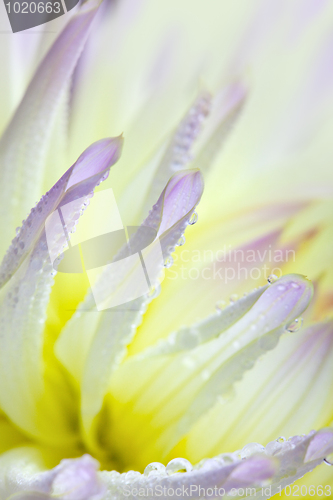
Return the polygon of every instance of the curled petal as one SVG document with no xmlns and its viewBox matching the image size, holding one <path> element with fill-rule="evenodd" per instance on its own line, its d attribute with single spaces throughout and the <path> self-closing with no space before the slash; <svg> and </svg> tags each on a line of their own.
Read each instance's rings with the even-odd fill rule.
<svg viewBox="0 0 333 500">
<path fill-rule="evenodd" d="M 75 163 L 60 179 L 53 187 L 50 191 L 46 193 L 31 211 L 21 228 L 18 229 L 18 233 L 12 242 L 0 266 L 0 286 L 3 286 L 12 276 L 30 252 L 43 232 L 47 219 L 56 209 L 77 199 L 88 195 L 107 173 L 109 169 L 119 158 L 122 146 L 122 137 L 104 139 L 95 143 L 86 150 L 82 154 Z"/>
<path fill-rule="evenodd" d="M 332 364 L 333 360 L 333 321 L 324 321 L 284 335 L 276 348 L 265 355 L 243 378 L 236 388 L 234 397 L 225 404 L 217 403 L 209 414 L 204 415 L 186 438 L 186 453 L 193 460 L 198 460 L 203 456 L 214 455 L 226 450 L 231 446 L 240 446 L 245 440 L 254 441 L 261 440 L 265 442 L 271 441 L 275 435 L 286 436 L 301 433 L 306 433 L 313 428 L 321 428 L 331 421 L 333 409 L 333 401 L 331 397 L 333 382 Z M 197 445 L 199 438 L 203 441 L 201 447 Z"/>
<path fill-rule="evenodd" d="M 122 142 L 121 138 L 101 140 L 89 147 L 74 164 L 32 210 L 9 249 L 1 266 L 3 287 L 0 298 L 0 318 L 2 334 L 0 340 L 0 406 L 15 424 L 31 434 L 59 444 L 59 438 L 48 431 L 55 418 L 54 424 L 65 431 L 64 441 L 68 442 L 72 433 L 66 421 L 66 416 L 52 409 L 58 396 L 52 391 L 47 392 L 44 387 L 43 375 L 46 368 L 42 357 L 43 347 L 42 335 L 48 302 L 55 272 L 54 263 L 50 257 L 59 255 L 68 243 L 67 239 L 75 228 L 82 210 L 92 196 L 94 189 L 106 176 L 110 167 L 119 158 Z M 70 208 L 63 225 L 53 219 L 65 206 Z M 44 396 L 50 399 L 45 406 L 47 417 L 40 407 Z"/>
<path fill-rule="evenodd" d="M 325 457 L 325 451 L 333 449 L 333 429 L 327 429 L 316 432 L 312 432 L 306 436 L 295 436 L 284 442 L 276 442 L 270 443 L 265 447 L 257 445 L 252 454 L 248 455 L 248 445 L 238 452 L 216 456 L 212 459 L 206 459 L 192 468 L 188 461 L 183 459 L 175 459 L 165 468 L 160 464 L 152 464 L 146 468 L 145 476 L 133 471 L 122 474 L 114 472 L 102 472 L 101 476 L 107 485 L 108 495 L 112 497 L 133 499 L 141 487 L 146 499 L 153 500 L 157 495 L 163 499 L 180 497 L 179 492 L 183 492 L 184 497 L 189 491 L 192 498 L 199 498 L 213 496 L 210 492 L 215 490 L 215 497 L 234 498 L 238 495 L 242 498 L 244 494 L 244 488 L 248 488 L 246 497 L 255 498 L 269 498 L 321 463 Z M 306 457 L 310 449 L 316 449 L 318 454 L 309 461 Z M 326 435 L 326 450 L 321 449 L 322 435 Z M 176 473 L 178 461 L 180 472 Z M 244 457 L 245 448 L 248 456 Z"/>
<path fill-rule="evenodd" d="M 273 284 L 255 291 L 239 303 L 232 304 L 221 313 L 217 313 L 200 322 L 173 334 L 166 340 L 128 359 L 113 376 L 110 387 L 110 392 L 117 403 L 113 407 L 115 425 L 111 435 L 133 434 L 132 444 L 137 459 L 143 453 L 142 461 L 152 455 L 161 453 L 164 458 L 190 430 L 196 421 L 220 399 L 228 399 L 236 381 L 240 380 L 262 355 L 276 346 L 281 336 L 290 324 L 307 306 L 312 296 L 313 287 L 311 283 L 300 275 L 286 275 Z M 131 420 L 123 415 L 128 413 L 130 408 L 137 418 Z M 139 433 L 136 425 L 141 429 Z"/>
<path fill-rule="evenodd" d="M 313 431 L 306 436 L 293 436 L 287 441 L 278 440 L 270 443 L 265 447 L 258 445 L 254 446 L 251 453 L 247 444 L 241 451 L 219 455 L 210 459 L 205 459 L 193 467 L 186 459 L 173 459 L 167 466 L 157 463 L 150 464 L 146 468 L 144 474 L 135 471 L 131 471 L 121 474 L 115 471 L 105 471 L 98 473 L 98 462 L 88 455 L 76 459 L 64 460 L 53 469 L 45 472 L 31 472 L 31 463 L 37 470 L 36 456 L 28 449 L 18 449 L 2 456 L 2 470 L 0 479 L 0 492 L 5 499 L 47 499 L 56 497 L 65 500 L 99 500 L 103 498 L 133 499 L 138 497 L 138 490 L 144 491 L 144 497 L 153 500 L 157 497 L 167 500 L 169 498 L 179 498 L 181 494 L 195 498 L 211 496 L 210 492 L 215 490 L 217 497 L 235 498 L 235 491 L 250 487 L 250 497 L 268 498 L 320 464 L 328 453 L 333 452 L 333 429 L 327 428 L 317 432 Z M 19 467 L 20 473 L 16 474 Z"/>
</svg>

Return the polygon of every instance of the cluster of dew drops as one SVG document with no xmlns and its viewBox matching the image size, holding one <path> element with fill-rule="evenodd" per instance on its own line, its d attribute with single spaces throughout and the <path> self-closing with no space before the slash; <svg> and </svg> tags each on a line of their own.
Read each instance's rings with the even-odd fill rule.
<svg viewBox="0 0 333 500">
<path fill-rule="evenodd" d="M 166 466 L 158 462 L 153 462 L 147 465 L 142 475 L 148 478 L 168 476 L 181 473 L 186 473 L 201 469 L 212 469 L 229 465 L 246 459 L 256 454 L 264 454 L 268 456 L 272 456 L 281 451 L 291 449 L 300 444 L 307 436 L 303 435 L 301 436 L 294 436 L 288 439 L 282 436 L 268 443 L 266 447 L 256 442 L 246 444 L 243 448 L 232 453 L 223 453 L 212 458 L 206 458 L 202 460 L 194 466 L 185 458 L 176 458 L 170 461 Z M 124 474 L 127 480 L 132 480 L 141 477 L 141 473 L 134 471 L 130 471 Z M 329 458 L 322 459 L 328 465 L 333 465 Z M 308 437 L 312 434 L 314 435 L 316 431 L 312 431 Z"/>
<path fill-rule="evenodd" d="M 188 221 L 189 226 L 190 225 L 194 225 L 198 220 L 198 215 L 196 211 L 197 210 L 194 210 L 191 215 Z M 168 256 L 164 262 L 164 266 L 165 268 L 169 268 L 173 265 L 174 261 L 172 255 Z M 185 236 L 183 233 L 176 244 L 176 246 L 182 246 L 184 245 L 186 241 Z"/>
</svg>

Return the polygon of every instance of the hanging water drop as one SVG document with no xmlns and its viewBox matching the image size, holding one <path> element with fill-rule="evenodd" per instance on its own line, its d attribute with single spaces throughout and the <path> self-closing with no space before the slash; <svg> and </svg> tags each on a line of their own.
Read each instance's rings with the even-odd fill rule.
<svg viewBox="0 0 333 500">
<path fill-rule="evenodd" d="M 173 260 L 172 256 L 169 256 L 169 258 L 168 256 L 164 262 L 164 267 L 166 268 L 170 268 L 173 264 L 174 261 Z"/>
<path fill-rule="evenodd" d="M 232 294 L 230 297 L 230 303 L 235 303 L 239 298 L 240 297 L 236 294 Z"/>
<path fill-rule="evenodd" d="M 221 300 L 216 303 L 215 308 L 218 313 L 222 313 L 220 312 L 225 308 L 227 304 L 226 301 L 222 300 Z"/>
<path fill-rule="evenodd" d="M 148 464 L 144 471 L 144 476 L 150 476 L 148 475 L 152 472 L 155 472 L 159 474 L 163 474 L 164 473 L 166 469 L 164 465 L 158 462 L 155 462 Z"/>
<path fill-rule="evenodd" d="M 277 281 L 278 279 L 278 277 L 276 275 L 272 274 L 270 274 L 267 279 L 268 283 L 271 284 Z"/>
<path fill-rule="evenodd" d="M 185 235 L 182 235 L 179 239 L 177 243 L 177 246 L 183 246 L 185 243 L 186 242 Z"/>
<path fill-rule="evenodd" d="M 333 454 L 329 455 L 331 456 L 325 458 L 324 460 L 325 464 L 329 466 L 333 466 Z"/>
<path fill-rule="evenodd" d="M 168 475 L 171 475 L 178 472 L 188 472 L 192 471 L 193 468 L 191 463 L 187 460 L 183 458 L 176 458 L 172 460 L 171 460 L 166 467 L 166 471 Z"/>
<path fill-rule="evenodd" d="M 161 290 L 161 285 L 159 284 L 156 286 L 152 286 L 149 291 L 149 298 L 152 299 L 156 298 L 159 294 Z"/>
<path fill-rule="evenodd" d="M 303 323 L 303 318 L 301 317 L 296 319 L 286 327 L 286 330 L 289 332 L 296 332 L 302 327 Z"/>
<path fill-rule="evenodd" d="M 194 211 L 191 216 L 188 222 L 190 225 L 194 225 L 198 220 L 198 215 L 196 211 Z"/>
</svg>

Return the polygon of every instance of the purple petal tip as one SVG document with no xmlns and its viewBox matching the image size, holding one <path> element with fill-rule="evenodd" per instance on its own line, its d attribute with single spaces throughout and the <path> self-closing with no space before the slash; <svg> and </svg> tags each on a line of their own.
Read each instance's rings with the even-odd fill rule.
<svg viewBox="0 0 333 500">
<path fill-rule="evenodd" d="M 327 428 L 328 429 L 323 429 L 316 434 L 315 435 L 309 445 L 304 461 L 305 463 L 319 459 L 323 459 L 327 456 L 333 453 L 333 429 Z"/>
<path fill-rule="evenodd" d="M 123 143 L 123 138 L 122 135 L 114 138 L 108 138 L 100 140 L 94 143 L 82 153 L 76 162 L 66 187 L 66 190 L 90 177 L 105 171 L 118 161 L 121 154 Z"/>
</svg>

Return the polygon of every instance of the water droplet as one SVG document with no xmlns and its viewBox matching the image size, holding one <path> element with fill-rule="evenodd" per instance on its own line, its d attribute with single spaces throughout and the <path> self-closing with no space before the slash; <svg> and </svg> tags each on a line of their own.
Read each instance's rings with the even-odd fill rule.
<svg viewBox="0 0 333 500">
<path fill-rule="evenodd" d="M 233 463 L 239 460 L 235 454 L 229 453 L 224 453 L 219 455 L 215 458 L 217 458 L 225 465 Z"/>
<path fill-rule="evenodd" d="M 220 460 L 215 458 L 214 459 L 210 459 L 208 458 L 203 460 L 194 468 L 198 469 L 197 468 L 202 470 L 211 471 L 215 469 L 217 469 L 221 467 L 221 462 Z"/>
<path fill-rule="evenodd" d="M 281 443 L 286 442 L 286 438 L 284 436 L 280 436 L 280 437 L 276 439 L 277 444 L 278 443 Z"/>
<path fill-rule="evenodd" d="M 256 453 L 263 453 L 265 449 L 264 446 L 261 445 L 257 443 L 253 442 L 246 445 L 241 451 L 241 458 L 244 459 L 249 457 Z"/>
<path fill-rule="evenodd" d="M 135 480 L 141 478 L 141 476 L 140 472 L 131 470 L 126 473 L 125 474 L 125 482 L 126 484 L 130 484 Z"/>
<path fill-rule="evenodd" d="M 168 475 L 171 475 L 178 472 L 188 472 L 192 471 L 193 468 L 191 463 L 187 460 L 182 458 L 176 458 L 172 460 L 171 460 L 166 467 L 166 471 Z"/>
<path fill-rule="evenodd" d="M 279 291 L 285 291 L 286 287 L 284 285 L 280 285 L 277 287 Z"/>
<path fill-rule="evenodd" d="M 179 239 L 177 243 L 177 246 L 183 246 L 185 243 L 186 242 L 185 235 L 182 235 Z"/>
<path fill-rule="evenodd" d="M 152 472 L 156 472 L 160 474 L 162 474 L 164 473 L 166 469 L 164 465 L 158 462 L 155 462 L 148 464 L 144 471 L 144 476 L 150 476 L 148 475 Z"/>
<path fill-rule="evenodd" d="M 287 326 L 286 329 L 289 332 L 296 332 L 302 327 L 303 323 L 303 318 L 301 317 L 296 319 Z"/>
<path fill-rule="evenodd" d="M 230 303 L 232 303 L 236 302 L 239 298 L 240 297 L 236 294 L 232 294 L 230 297 Z"/>
<path fill-rule="evenodd" d="M 16 229 L 16 234 L 17 236 L 20 232 L 20 229 L 22 228 L 18 227 Z"/>
<path fill-rule="evenodd" d="M 271 284 L 277 281 L 278 279 L 278 277 L 276 275 L 272 274 L 268 276 L 267 280 L 269 284 Z"/>
<path fill-rule="evenodd" d="M 161 285 L 159 284 L 156 286 L 152 286 L 150 289 L 149 294 L 148 294 L 150 299 L 153 299 L 157 297 L 160 293 L 161 289 Z"/>
<path fill-rule="evenodd" d="M 324 461 L 325 463 L 330 466 L 333 466 L 333 456 L 331 454 L 332 458 L 332 459 L 330 458 L 331 459 L 325 458 Z"/>
<path fill-rule="evenodd" d="M 170 268 L 173 264 L 174 261 L 173 260 L 172 256 L 169 256 L 169 258 L 168 256 L 164 262 L 164 267 L 166 268 Z"/>
<path fill-rule="evenodd" d="M 190 225 L 194 225 L 198 220 L 198 215 L 196 211 L 194 211 L 191 216 L 188 222 Z"/>
<path fill-rule="evenodd" d="M 303 438 L 300 436 L 293 436 L 289 438 L 288 441 L 290 443 L 294 446 L 295 446 L 301 442 L 302 442 Z"/>
<path fill-rule="evenodd" d="M 293 283 L 292 281 L 291 286 L 296 289 L 300 288 L 300 285 L 298 283 L 294 282 Z"/>
<path fill-rule="evenodd" d="M 282 447 L 282 443 L 281 443 L 277 441 L 273 441 L 269 443 L 268 443 L 265 449 L 267 454 L 272 456 L 281 451 Z"/>
<path fill-rule="evenodd" d="M 222 300 L 221 300 L 217 302 L 215 306 L 217 312 L 219 313 L 225 308 L 227 304 L 226 301 Z"/>
</svg>

